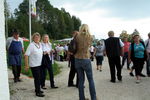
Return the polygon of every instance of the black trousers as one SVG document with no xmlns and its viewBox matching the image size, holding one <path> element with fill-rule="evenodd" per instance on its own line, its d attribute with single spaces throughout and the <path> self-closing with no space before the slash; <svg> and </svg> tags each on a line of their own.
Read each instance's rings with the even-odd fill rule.
<svg viewBox="0 0 150 100">
<path fill-rule="evenodd" d="M 63 61 L 64 58 L 61 54 L 60 57 L 60 61 Z"/>
<path fill-rule="evenodd" d="M 128 52 L 125 52 L 123 57 L 122 60 L 122 69 L 124 65 L 126 60 L 127 60 L 127 67 L 128 69 L 130 65 L 128 59 Z"/>
<path fill-rule="evenodd" d="M 90 52 L 91 54 L 91 61 L 95 60 L 94 59 L 94 52 Z"/>
<path fill-rule="evenodd" d="M 146 67 L 147 75 L 150 75 L 150 58 L 146 61 Z M 150 56 L 150 52 L 149 55 Z"/>
<path fill-rule="evenodd" d="M 49 75 L 50 81 L 50 86 L 52 87 L 56 86 L 54 84 L 54 78 L 53 71 L 52 62 L 49 57 L 49 55 L 43 55 L 42 64 L 40 68 L 41 70 L 41 86 L 44 87 L 45 86 L 45 82 L 47 73 L 47 70 Z"/>
<path fill-rule="evenodd" d="M 54 78 L 52 65 L 50 66 L 41 66 L 41 87 L 44 87 L 45 85 L 46 78 L 47 74 L 47 70 L 49 75 L 50 81 L 50 86 L 53 87 L 54 87 Z"/>
<path fill-rule="evenodd" d="M 102 65 L 103 59 L 104 59 L 103 56 L 96 56 L 96 62 L 97 66 L 100 65 Z"/>
<path fill-rule="evenodd" d="M 21 71 L 21 66 L 17 66 L 13 65 L 12 68 L 12 72 L 14 76 L 14 79 L 19 79 Z"/>
<path fill-rule="evenodd" d="M 40 93 L 40 89 L 41 91 L 40 87 L 40 83 L 41 75 L 40 70 L 40 66 L 36 66 L 38 67 L 31 67 L 32 74 L 34 79 L 35 91 L 36 93 Z"/>
<path fill-rule="evenodd" d="M 144 60 L 139 58 L 135 58 L 133 62 L 133 65 L 135 69 L 135 72 L 136 76 L 140 76 L 144 65 Z"/>
<path fill-rule="evenodd" d="M 116 69 L 117 71 L 117 76 L 118 80 L 122 80 L 121 71 L 122 67 L 121 69 L 120 56 L 115 56 L 113 57 L 108 57 L 109 64 L 110 68 L 111 80 L 114 81 L 116 80 Z"/>
<path fill-rule="evenodd" d="M 75 68 L 75 60 L 74 56 L 71 56 L 70 58 L 71 64 L 69 76 L 68 82 L 68 86 L 71 85 L 75 84 L 73 82 L 75 75 L 76 74 L 77 74 L 76 85 L 77 87 L 78 85 L 78 76 L 77 72 Z"/>
</svg>

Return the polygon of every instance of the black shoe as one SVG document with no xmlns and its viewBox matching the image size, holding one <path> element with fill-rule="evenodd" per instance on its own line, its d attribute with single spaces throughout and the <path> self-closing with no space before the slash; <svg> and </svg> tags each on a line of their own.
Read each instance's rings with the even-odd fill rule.
<svg viewBox="0 0 150 100">
<path fill-rule="evenodd" d="M 41 93 L 36 93 L 36 96 L 41 97 L 43 97 L 46 96 Z"/>
<path fill-rule="evenodd" d="M 118 81 L 122 82 L 122 79 L 118 79 Z"/>
<path fill-rule="evenodd" d="M 118 81 L 122 81 L 122 76 L 120 76 L 119 78 L 118 76 Z"/>
<path fill-rule="evenodd" d="M 18 82 L 22 82 L 22 80 L 21 79 L 17 79 Z"/>
<path fill-rule="evenodd" d="M 55 86 L 50 87 L 53 89 L 57 89 L 59 87 Z"/>
<path fill-rule="evenodd" d="M 68 87 L 76 87 L 78 85 L 71 84 L 73 85 L 68 85 Z"/>
<path fill-rule="evenodd" d="M 43 94 L 45 92 L 41 91 L 39 92 Z"/>
<path fill-rule="evenodd" d="M 141 77 L 145 77 L 147 76 L 141 73 L 140 75 Z"/>
<path fill-rule="evenodd" d="M 130 74 L 129 72 L 130 76 L 134 77 L 134 75 L 131 71 Z"/>
<path fill-rule="evenodd" d="M 43 86 L 44 87 L 40 87 L 45 90 L 47 89 L 47 88 Z"/>
<path fill-rule="evenodd" d="M 149 73 L 147 76 L 150 77 Z"/>
<path fill-rule="evenodd" d="M 14 83 L 17 83 L 18 81 L 18 79 L 14 78 Z"/>
<path fill-rule="evenodd" d="M 117 81 L 113 80 L 110 80 L 111 83 L 115 83 Z"/>
<path fill-rule="evenodd" d="M 39 92 L 37 92 L 43 94 L 45 92 L 41 91 Z M 36 92 L 36 91 L 35 90 L 35 92 Z"/>
</svg>

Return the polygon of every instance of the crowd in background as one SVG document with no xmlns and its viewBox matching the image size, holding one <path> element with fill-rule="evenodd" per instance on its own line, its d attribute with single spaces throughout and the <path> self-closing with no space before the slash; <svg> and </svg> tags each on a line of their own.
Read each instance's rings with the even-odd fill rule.
<svg viewBox="0 0 150 100">
<path fill-rule="evenodd" d="M 134 76 L 133 72 L 135 69 L 136 82 L 138 85 L 141 81 L 141 77 L 147 77 L 142 72 L 145 62 L 146 66 L 147 76 L 150 77 L 150 57 L 149 59 L 150 53 L 150 32 L 148 35 L 149 38 L 145 41 L 142 41 L 139 35 L 137 34 L 132 37 L 133 42 L 129 42 L 127 37 L 125 37 L 121 40 L 120 38 L 116 37 L 113 31 L 108 31 L 108 38 L 103 41 L 98 41 L 96 45 L 92 45 L 93 38 L 90 33 L 89 28 L 87 24 L 83 24 L 80 28 L 80 30 L 72 32 L 72 39 L 70 42 L 63 45 L 61 44 L 57 44 L 54 49 L 49 41 L 49 36 L 46 34 L 41 37 L 39 33 L 34 33 L 32 37 L 32 41 L 25 52 L 24 48 L 23 41 L 19 36 L 19 32 L 16 30 L 13 31 L 13 36 L 7 39 L 7 41 L 8 61 L 9 65 L 12 66 L 12 70 L 14 77 L 14 83 L 23 81 L 20 78 L 21 68 L 22 52 L 25 56 L 25 69 L 27 72 L 30 67 L 34 80 L 35 90 L 36 96 L 40 97 L 44 97 L 44 92 L 40 89 L 48 89 L 45 87 L 46 73 L 47 69 L 50 79 L 50 87 L 55 89 L 59 87 L 55 86 L 52 63 L 53 65 L 54 60 L 61 61 L 68 61 L 68 65 L 70 69 L 68 80 L 68 87 L 77 87 L 79 91 L 79 100 L 88 100 L 84 94 L 84 89 L 85 75 L 86 75 L 89 83 L 89 87 L 91 98 L 91 100 L 97 100 L 95 86 L 93 77 L 92 66 L 91 61 L 95 61 L 93 60 L 96 59 L 96 69 L 102 73 L 102 68 L 103 64 L 104 56 L 107 56 L 110 69 L 110 82 L 116 83 L 116 76 L 118 80 L 121 83 L 123 78 L 122 75 L 122 69 L 126 62 L 127 69 L 130 70 L 129 76 Z M 75 75 L 77 76 L 75 85 L 74 82 Z M 131 61 L 134 64 L 131 68 Z"/>
</svg>

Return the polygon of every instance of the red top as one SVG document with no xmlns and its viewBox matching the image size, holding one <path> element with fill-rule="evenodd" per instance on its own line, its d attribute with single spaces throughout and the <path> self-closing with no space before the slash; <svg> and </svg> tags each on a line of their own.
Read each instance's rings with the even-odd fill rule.
<svg viewBox="0 0 150 100">
<path fill-rule="evenodd" d="M 124 42 L 124 52 L 128 52 L 129 51 L 130 43 L 131 42 Z"/>
</svg>

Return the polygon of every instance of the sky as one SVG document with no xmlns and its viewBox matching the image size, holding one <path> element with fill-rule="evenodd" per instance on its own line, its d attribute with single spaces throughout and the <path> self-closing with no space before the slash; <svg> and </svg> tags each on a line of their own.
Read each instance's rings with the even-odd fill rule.
<svg viewBox="0 0 150 100">
<path fill-rule="evenodd" d="M 141 36 L 144 40 L 147 39 L 147 35 L 150 31 L 150 15 L 149 10 L 150 12 L 150 5 L 149 7 L 150 1 L 150 0 L 80 0 L 82 1 L 76 0 L 50 0 L 50 2 L 53 6 L 58 8 L 61 9 L 62 7 L 66 9 L 66 11 L 70 12 L 71 15 L 75 15 L 80 18 L 83 24 L 88 24 L 92 35 L 95 35 L 96 38 L 101 39 L 105 39 L 109 36 L 107 36 L 108 31 L 112 30 L 115 32 L 115 36 L 119 36 L 119 34 L 123 31 L 121 30 L 126 30 L 129 34 L 132 33 L 133 33 L 134 29 L 137 29 L 140 33 Z M 12 11 L 24 0 L 7 0 L 11 10 Z"/>
</svg>

